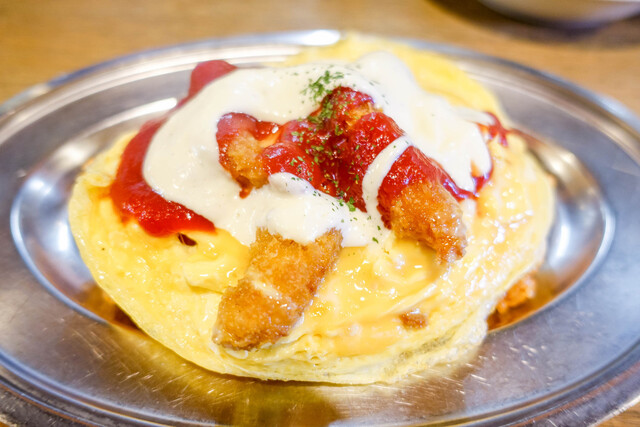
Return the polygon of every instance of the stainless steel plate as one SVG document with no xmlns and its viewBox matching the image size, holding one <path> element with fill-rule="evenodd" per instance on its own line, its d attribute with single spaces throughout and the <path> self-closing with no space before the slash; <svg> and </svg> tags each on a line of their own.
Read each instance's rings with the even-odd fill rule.
<svg viewBox="0 0 640 427">
<path fill-rule="evenodd" d="M 561 295 L 525 320 L 492 332 L 468 364 L 443 376 L 415 375 L 395 385 L 349 386 L 255 381 L 213 374 L 190 364 L 128 326 L 95 287 L 77 252 L 66 221 L 66 202 L 73 179 L 82 164 L 121 133 L 137 128 L 143 121 L 172 107 L 186 89 L 189 70 L 199 61 L 221 57 L 239 65 L 280 60 L 305 46 L 330 44 L 342 36 L 335 31 L 308 31 L 202 42 L 138 54 L 90 68 L 39 88 L 37 98 L 30 93 L 4 106 L 5 114 L 0 120 L 0 272 L 0 406 L 9 417 L 17 420 L 54 418 L 101 424 L 205 424 L 213 422 L 236 424 L 397 424 L 456 423 L 487 424 L 534 421 L 544 417 L 555 424 L 595 422 L 628 404 L 640 394 L 640 309 L 640 263 L 636 262 L 640 232 L 640 121 L 621 106 L 557 79 L 511 63 L 465 51 L 413 41 L 407 42 L 446 54 L 472 76 L 497 94 L 516 127 L 537 137 L 529 139 L 532 150 L 557 179 L 559 204 L 547 261 L 541 273 L 550 293 Z"/>
</svg>

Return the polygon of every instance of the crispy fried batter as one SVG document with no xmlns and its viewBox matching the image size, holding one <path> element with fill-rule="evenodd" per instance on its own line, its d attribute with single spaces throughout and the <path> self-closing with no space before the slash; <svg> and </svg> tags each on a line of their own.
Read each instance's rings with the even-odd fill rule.
<svg viewBox="0 0 640 427">
<path fill-rule="evenodd" d="M 227 161 L 225 167 L 236 181 L 240 184 L 243 189 L 259 188 L 267 183 L 268 179 L 268 175 L 265 169 L 261 156 L 263 149 L 263 144 L 247 132 L 243 132 L 231 141 L 228 146 L 226 153 Z"/>
<path fill-rule="evenodd" d="M 521 317 L 522 315 L 532 311 L 540 303 L 535 301 L 538 291 L 538 285 L 534 273 L 529 273 L 523 277 L 510 288 L 496 306 L 492 314 L 488 317 L 487 322 L 490 329 L 494 329 L 511 323 Z"/>
<path fill-rule="evenodd" d="M 522 278 L 508 290 L 506 294 L 500 302 L 495 306 L 496 313 L 503 314 L 507 313 L 510 309 L 518 306 L 529 300 L 535 296 L 536 284 L 536 280 L 532 274 L 528 274 Z"/>
<path fill-rule="evenodd" d="M 414 309 L 414 310 L 403 313 L 399 315 L 399 317 L 404 327 L 410 329 L 419 329 L 425 327 L 427 324 L 427 319 L 425 315 L 418 309 Z"/>
<path fill-rule="evenodd" d="M 246 273 L 237 286 L 226 291 L 220 304 L 214 335 L 215 342 L 226 347 L 236 349 L 251 349 L 264 344 L 273 343 L 280 338 L 287 335 L 311 301 L 318 287 L 327 273 L 335 264 L 341 247 L 342 237 L 339 231 L 331 230 L 318 238 L 312 243 L 305 245 L 269 233 L 265 230 L 261 229 L 250 249 L 251 262 Z"/>
<path fill-rule="evenodd" d="M 422 242 L 436 251 L 438 262 L 447 264 L 463 257 L 467 243 L 466 236 L 466 228 L 462 220 L 462 211 L 459 204 L 447 190 L 440 184 L 427 181 L 421 183 L 408 185 L 391 204 L 390 215 L 391 228 L 398 236 L 411 238 Z"/>
</svg>

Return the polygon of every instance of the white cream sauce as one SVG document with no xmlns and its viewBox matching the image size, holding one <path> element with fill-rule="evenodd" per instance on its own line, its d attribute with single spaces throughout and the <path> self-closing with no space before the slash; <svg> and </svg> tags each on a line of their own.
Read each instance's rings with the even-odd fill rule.
<svg viewBox="0 0 640 427">
<path fill-rule="evenodd" d="M 489 171 L 492 163 L 485 142 L 476 125 L 468 120 L 469 113 L 452 106 L 443 98 L 427 93 L 419 87 L 408 68 L 392 54 L 377 52 L 365 56 L 353 63 L 328 64 L 318 63 L 285 68 L 263 68 L 239 69 L 214 81 L 171 116 L 155 135 L 148 150 L 143 169 L 145 179 L 153 189 L 167 199 L 181 204 L 211 220 L 217 227 L 228 231 L 241 242 L 248 245 L 254 241 L 257 228 L 266 227 L 271 233 L 306 244 L 334 227 L 342 232 L 344 246 L 362 246 L 383 240 L 390 232 L 383 227 L 377 208 L 378 189 L 394 162 L 409 145 L 414 145 L 441 165 L 461 189 L 473 190 L 472 168 L 483 173 Z M 308 182 L 287 173 L 279 173 L 269 176 L 269 184 L 254 190 L 244 199 L 239 197 L 240 188 L 218 161 L 218 145 L 215 138 L 218 120 L 225 114 L 232 112 L 249 114 L 260 120 L 283 124 L 288 121 L 305 117 L 319 107 L 304 91 L 310 84 L 328 72 L 333 76 L 325 86 L 328 91 L 339 86 L 346 86 L 370 95 L 378 108 L 391 117 L 406 134 L 384 149 L 370 166 L 363 180 L 363 196 L 368 212 L 352 211 L 341 201 L 314 189 Z"/>
</svg>

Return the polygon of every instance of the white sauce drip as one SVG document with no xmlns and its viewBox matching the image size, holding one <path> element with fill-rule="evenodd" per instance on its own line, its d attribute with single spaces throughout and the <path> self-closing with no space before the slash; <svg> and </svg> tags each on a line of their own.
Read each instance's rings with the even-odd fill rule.
<svg viewBox="0 0 640 427">
<path fill-rule="evenodd" d="M 377 197 L 379 186 L 395 161 L 409 145 L 414 145 L 441 165 L 461 189 L 474 190 L 472 168 L 483 173 L 490 171 L 491 161 L 485 142 L 477 126 L 467 119 L 471 114 L 461 109 L 453 107 L 443 98 L 429 94 L 420 88 L 408 68 L 395 56 L 381 51 L 364 56 L 354 63 L 338 64 L 307 64 L 293 67 L 239 69 L 214 81 L 170 117 L 155 135 L 148 150 L 143 169 L 144 178 L 153 189 L 167 199 L 181 204 L 212 221 L 216 227 L 226 230 L 245 245 L 254 242 L 257 228 L 264 227 L 271 233 L 306 245 L 333 227 L 341 231 L 344 246 L 362 246 L 385 239 L 389 232 L 382 224 L 377 208 Z M 269 177 L 269 184 L 254 190 L 244 199 L 239 197 L 240 188 L 218 161 L 218 146 L 215 138 L 218 120 L 225 114 L 232 112 L 249 114 L 260 120 L 281 124 L 307 116 L 319 106 L 302 94 L 309 84 L 325 74 L 327 70 L 333 75 L 340 72 L 343 77 L 331 79 L 325 87 L 329 90 L 339 86 L 346 86 L 370 95 L 378 108 L 394 119 L 406 134 L 384 149 L 370 166 L 363 180 L 363 196 L 368 212 L 350 211 L 348 206 L 333 197 L 315 190 L 308 182 L 287 173 L 277 173 Z"/>
</svg>

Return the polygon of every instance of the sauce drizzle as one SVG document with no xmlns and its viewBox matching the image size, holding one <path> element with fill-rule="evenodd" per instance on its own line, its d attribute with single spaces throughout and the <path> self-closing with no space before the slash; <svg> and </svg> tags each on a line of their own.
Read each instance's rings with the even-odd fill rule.
<svg viewBox="0 0 640 427">
<path fill-rule="evenodd" d="M 360 108 L 365 102 L 373 104 L 371 96 L 347 87 L 338 87 L 327 92 L 319 109 L 311 113 L 306 119 L 292 120 L 281 125 L 271 121 L 262 121 L 246 113 L 232 113 L 222 116 L 217 125 L 218 160 L 224 169 L 226 160 L 225 143 L 240 132 L 248 132 L 258 141 L 272 139 L 265 146 L 260 156 L 268 175 L 291 174 L 307 181 L 316 189 L 347 204 L 350 210 L 368 211 L 363 195 L 363 180 L 369 167 L 384 149 L 404 134 L 392 118 L 379 111 L 370 112 L 354 123 L 349 123 L 351 110 Z M 125 220 L 134 217 L 146 231 L 156 236 L 192 230 L 212 231 L 216 228 L 210 220 L 179 203 L 169 201 L 149 186 L 144 178 L 143 170 L 146 153 L 155 135 L 168 118 L 147 122 L 125 149 L 115 180 L 110 190 L 113 201 Z M 441 166 L 415 146 L 409 145 L 394 161 L 388 173 L 381 176 L 382 182 L 378 190 L 378 209 L 382 215 L 382 221 L 388 226 L 385 216 L 392 201 L 407 184 L 428 180 L 439 182 L 458 200 L 475 196 L 491 175 L 492 166 L 480 176 L 471 175 L 473 190 L 461 189 Z M 223 61 L 210 61 L 198 65 L 192 73 L 188 96 L 180 102 L 175 111 L 197 95 L 207 84 L 237 68 Z M 490 114 L 494 124 L 477 124 L 486 142 L 494 138 L 505 145 L 507 131 L 494 115 Z M 240 197 L 246 198 L 252 189 L 241 183 Z M 322 106 L 328 99 L 331 104 L 330 115 Z"/>
</svg>

